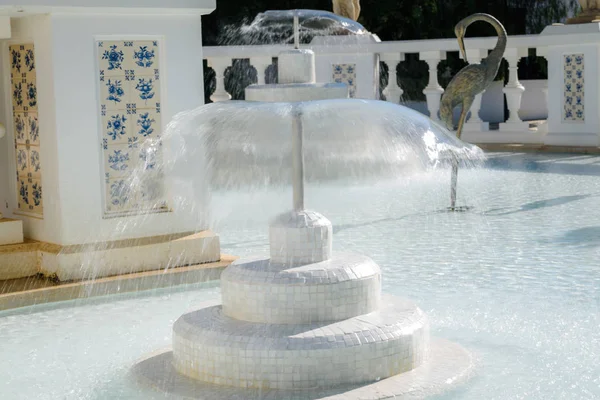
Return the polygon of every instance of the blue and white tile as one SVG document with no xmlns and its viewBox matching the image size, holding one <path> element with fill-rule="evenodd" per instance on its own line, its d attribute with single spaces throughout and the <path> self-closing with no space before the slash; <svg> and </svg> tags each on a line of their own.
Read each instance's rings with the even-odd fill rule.
<svg viewBox="0 0 600 400">
<path fill-rule="evenodd" d="M 13 111 L 18 112 L 22 112 L 26 110 L 27 104 L 26 100 L 27 94 L 27 81 L 19 79 L 12 82 L 11 89 L 11 95 L 12 99 Z"/>
<path fill-rule="evenodd" d="M 37 83 L 36 79 L 28 79 L 25 87 L 24 104 L 24 110 L 31 112 L 37 112 L 38 106 Z"/>
<path fill-rule="evenodd" d="M 159 41 L 133 41 L 132 57 L 133 63 L 132 69 L 135 69 L 137 75 L 154 75 L 156 69 L 159 69 Z"/>
<path fill-rule="evenodd" d="M 585 121 L 585 60 L 583 54 L 568 54 L 563 56 L 564 83 L 563 92 L 563 121 L 580 122 Z"/>
<path fill-rule="evenodd" d="M 13 79 L 20 78 L 25 71 L 24 54 L 24 45 L 17 44 L 9 46 L 8 55 L 10 63 L 11 69 L 11 75 Z"/>
<path fill-rule="evenodd" d="M 349 89 L 349 96 L 353 98 L 356 92 L 356 64 L 353 63 L 349 64 L 332 64 L 332 81 L 336 83 L 344 83 L 348 85 Z"/>
<path fill-rule="evenodd" d="M 29 173 L 31 177 L 37 178 L 41 178 L 41 159 L 40 150 L 39 146 L 29 146 L 28 151 Z"/>
<path fill-rule="evenodd" d="M 28 137 L 27 122 L 26 113 L 20 112 L 14 112 L 14 125 L 13 123 L 14 130 L 15 140 L 17 144 L 23 144 L 23 145 L 27 143 L 29 138 Z"/>
<path fill-rule="evenodd" d="M 125 110 L 116 110 L 112 111 L 107 111 L 106 115 L 102 116 L 103 139 L 105 139 L 108 145 L 117 144 L 127 144 L 132 135 L 135 116 L 130 115 L 129 116 Z"/>
<path fill-rule="evenodd" d="M 17 182 L 18 210 L 25 211 L 29 212 L 33 206 L 30 206 L 30 201 L 31 197 L 30 193 L 31 189 L 31 185 L 27 177 L 19 176 Z"/>
<path fill-rule="evenodd" d="M 162 130 L 161 114 L 157 113 L 155 109 L 139 109 L 132 119 L 133 131 L 132 135 L 139 138 L 141 140 L 143 139 L 156 138 L 160 137 Z"/>
<path fill-rule="evenodd" d="M 41 179 L 37 178 L 38 179 L 34 178 L 29 180 L 29 208 L 31 212 L 38 214 L 42 214 L 43 210 L 43 192 L 42 183 Z"/>
<path fill-rule="evenodd" d="M 128 102 L 130 103 L 131 94 L 130 93 L 131 87 L 128 81 L 126 81 L 124 75 L 120 75 L 107 78 L 105 80 L 100 82 L 101 107 L 102 111 L 126 110 Z"/>
<path fill-rule="evenodd" d="M 125 75 L 125 71 L 130 68 L 130 61 L 132 57 L 132 53 L 130 48 L 126 47 L 124 41 L 97 41 L 98 61 L 100 76 L 106 77 L 123 76 Z"/>
<path fill-rule="evenodd" d="M 164 171 L 163 153 L 162 144 L 159 140 L 146 140 L 143 144 L 136 149 L 137 163 L 137 168 L 143 173 L 158 173 Z"/>
<path fill-rule="evenodd" d="M 28 147 L 24 145 L 17 145 L 16 150 L 15 156 L 16 162 L 16 171 L 18 176 L 28 176 L 30 169 L 30 163 Z"/>
<path fill-rule="evenodd" d="M 24 118 L 26 137 L 29 144 L 34 145 L 39 145 L 40 141 L 40 132 L 39 125 L 38 116 L 37 112 L 30 112 L 25 114 L 25 118 Z"/>
<path fill-rule="evenodd" d="M 104 167 L 105 175 L 108 179 L 128 177 L 133 173 L 137 165 L 136 152 L 129 148 L 128 144 L 119 144 L 115 145 L 108 145 L 106 150 L 103 151 L 104 157 Z"/>
<path fill-rule="evenodd" d="M 129 180 L 126 178 L 119 178 L 115 179 L 110 179 L 106 181 L 106 213 L 120 213 L 134 211 L 136 208 L 136 195 L 132 189 Z"/>
<path fill-rule="evenodd" d="M 167 203 L 165 198 L 166 194 L 163 174 L 157 173 L 148 173 L 143 175 L 140 184 L 139 191 L 137 194 L 137 200 L 141 207 L 148 210 L 155 209 L 163 209 L 167 207 Z"/>
<path fill-rule="evenodd" d="M 161 101 L 160 86 L 160 80 L 157 80 L 155 76 L 141 76 L 137 75 L 135 79 L 128 82 L 129 84 L 131 96 L 129 102 L 136 105 L 137 110 L 146 109 L 155 109 Z"/>
</svg>

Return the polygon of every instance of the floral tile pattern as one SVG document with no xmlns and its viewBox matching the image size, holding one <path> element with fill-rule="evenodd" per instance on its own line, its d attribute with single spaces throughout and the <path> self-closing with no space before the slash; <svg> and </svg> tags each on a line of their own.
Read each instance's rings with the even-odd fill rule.
<svg viewBox="0 0 600 400">
<path fill-rule="evenodd" d="M 31 213 L 43 216 L 42 186 L 42 165 L 40 153 L 40 130 L 38 122 L 38 110 L 35 53 L 34 44 L 16 44 L 9 46 L 9 58 L 11 65 L 11 79 L 13 118 L 13 128 L 15 143 L 15 152 L 18 206 L 18 211 Z"/>
<path fill-rule="evenodd" d="M 585 121 L 584 94 L 584 71 L 585 63 L 583 54 L 570 54 L 563 56 L 564 62 L 564 88 L 563 111 L 563 121 Z"/>
<path fill-rule="evenodd" d="M 164 211 L 167 207 L 163 176 L 159 172 L 162 159 L 162 148 L 160 141 L 162 130 L 161 105 L 161 73 L 159 63 L 161 52 L 159 41 L 149 40 L 118 40 L 116 41 L 97 41 L 97 45 L 100 110 L 102 124 L 101 145 L 104 157 L 105 195 L 105 216 L 120 215 L 139 212 Z"/>
<path fill-rule="evenodd" d="M 338 83 L 346 83 L 349 87 L 349 96 L 354 99 L 356 92 L 356 64 L 332 64 L 332 76 L 333 82 Z"/>
</svg>

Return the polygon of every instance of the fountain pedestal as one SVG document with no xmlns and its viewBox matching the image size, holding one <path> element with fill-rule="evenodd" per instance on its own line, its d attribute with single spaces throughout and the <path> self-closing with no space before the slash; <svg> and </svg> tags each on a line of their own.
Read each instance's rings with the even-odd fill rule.
<svg viewBox="0 0 600 400">
<path fill-rule="evenodd" d="M 196 198 L 195 187 L 204 187 L 190 168 L 189 176 L 181 182 L 159 167 L 163 161 L 173 159 L 168 142 L 148 148 L 144 145 L 163 136 L 163 128 L 176 113 L 203 104 L 202 41 L 200 35 L 189 32 L 201 32 L 201 16 L 215 10 L 215 0 L 157 0 L 147 4 L 134 0 L 107 3 L 99 0 L 81 2 L 54 0 L 20 2 L 0 6 L 0 38 L 10 38 L 4 49 L 3 79 L 0 88 L 7 100 L 2 114 L 8 129 L 8 137 L 0 141 L 0 209 L 6 217 L 22 221 L 25 237 L 37 241 L 0 250 L 0 270 L 13 269 L 27 276 L 40 272 L 64 281 L 145 271 L 216 261 L 220 258 L 219 237 L 209 230 L 205 213 L 208 204 L 190 204 L 186 199 Z M 196 49 L 197 58 L 189 59 L 189 49 Z"/>
</svg>

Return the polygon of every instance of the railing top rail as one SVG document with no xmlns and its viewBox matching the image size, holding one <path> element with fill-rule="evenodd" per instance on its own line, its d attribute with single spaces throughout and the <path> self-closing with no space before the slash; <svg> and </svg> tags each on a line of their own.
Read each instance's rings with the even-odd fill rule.
<svg viewBox="0 0 600 400">
<path fill-rule="evenodd" d="M 311 49 L 317 53 L 337 54 L 366 53 L 380 54 L 385 53 L 418 53 L 426 51 L 459 51 L 456 39 L 431 39 L 421 40 L 387 41 L 372 43 L 353 43 L 346 38 L 345 43 L 318 45 L 309 44 L 301 47 Z M 509 36 L 507 46 L 509 48 L 541 48 L 553 46 L 567 46 L 573 44 L 600 44 L 600 32 L 579 34 L 519 35 Z M 203 58 L 210 58 L 224 57 L 229 58 L 245 58 L 265 56 L 276 57 L 281 51 L 291 49 L 294 45 L 253 45 L 251 46 L 209 46 L 203 47 Z M 495 45 L 498 38 L 491 36 L 489 37 L 465 38 L 466 47 L 470 49 L 492 49 Z"/>
</svg>

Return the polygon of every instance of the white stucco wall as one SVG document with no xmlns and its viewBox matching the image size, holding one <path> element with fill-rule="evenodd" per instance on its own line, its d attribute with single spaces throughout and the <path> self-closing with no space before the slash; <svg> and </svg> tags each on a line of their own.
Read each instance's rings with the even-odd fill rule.
<svg viewBox="0 0 600 400">
<path fill-rule="evenodd" d="M 92 236 L 94 240 L 105 238 L 115 238 L 115 234 L 122 225 L 127 223 L 126 237 L 150 236 L 198 229 L 198 221 L 176 205 L 173 212 L 137 217 L 102 219 L 102 193 L 104 186 L 99 170 L 103 164 L 99 147 L 99 113 L 96 77 L 96 57 L 95 36 L 113 35 L 117 38 L 122 36 L 163 35 L 165 68 L 163 74 L 165 78 L 162 107 L 164 127 L 176 113 L 202 105 L 204 100 L 202 65 L 201 16 L 153 16 L 136 18 L 109 16 L 52 16 L 55 81 L 57 92 L 56 116 L 59 135 L 59 174 L 62 182 L 69 182 L 61 187 L 61 196 L 63 243 L 81 243 L 82 234 Z M 190 179 L 199 171 L 190 170 Z"/>
<path fill-rule="evenodd" d="M 18 215 L 24 222 L 26 237 L 65 245 L 97 241 L 150 236 L 199 230 L 206 228 L 203 204 L 193 209 L 170 203 L 174 212 L 104 219 L 102 201 L 104 186 L 102 175 L 103 161 L 100 148 L 100 118 L 97 85 L 96 38 L 143 38 L 148 35 L 161 38 L 163 45 L 163 61 L 162 124 L 164 128 L 176 113 L 201 106 L 204 100 L 202 62 L 201 15 L 132 16 L 61 14 L 15 19 L 12 42 L 33 41 L 36 49 L 42 168 L 44 191 L 44 219 Z M 7 165 L 8 171 L 2 167 L 0 184 L 7 180 L 10 194 L 0 192 L 0 201 L 8 197 L 10 211 L 16 208 L 16 191 L 12 127 L 8 135 L 0 143 L 0 167 Z M 177 188 L 177 182 L 189 183 L 201 178 L 201 167 L 189 170 L 189 176 L 179 175 L 179 180 L 167 179 L 171 197 L 187 195 Z M 5 103 L 2 107 L 2 120 L 11 127 L 10 108 Z M 168 157 L 170 144 L 166 142 L 164 155 Z M 5 96 L 2 101 L 10 100 L 10 92 L 4 90 Z M 7 67 L 9 60 L 3 60 L 3 68 Z M 4 79 L 2 85 L 10 82 Z"/>
<path fill-rule="evenodd" d="M 5 197 L 7 197 L 8 205 L 7 215 L 23 220 L 24 233 L 26 237 L 53 242 L 58 242 L 61 234 L 61 226 L 57 158 L 56 154 L 57 146 L 56 123 L 54 113 L 54 84 L 52 74 L 52 33 L 50 16 L 40 16 L 12 19 L 12 39 L 3 42 L 1 47 L 2 57 L 2 106 L 1 110 L 3 122 L 7 128 L 7 136 L 0 145 L 2 150 L 2 156 L 7 162 L 7 169 L 2 171 L 7 183 Z M 42 167 L 42 174 L 44 206 L 44 219 L 12 213 L 17 209 L 17 192 L 14 142 L 14 131 L 11 106 L 10 61 L 8 54 L 8 46 L 16 43 L 35 43 L 37 71 L 44 71 L 36 75 L 37 93 L 39 107 L 38 116 L 41 128 L 40 143 L 40 156 Z"/>
</svg>

